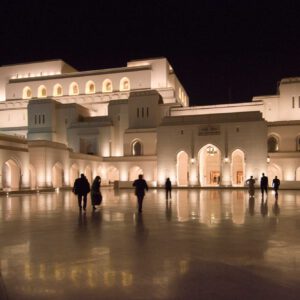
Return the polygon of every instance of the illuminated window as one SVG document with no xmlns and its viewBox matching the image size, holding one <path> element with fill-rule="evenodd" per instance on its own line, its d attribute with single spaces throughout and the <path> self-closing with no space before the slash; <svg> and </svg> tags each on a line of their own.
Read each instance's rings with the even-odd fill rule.
<svg viewBox="0 0 300 300">
<path fill-rule="evenodd" d="M 86 83 L 85 92 L 87 94 L 94 94 L 95 92 L 95 83 L 93 81 L 89 81 Z"/>
<path fill-rule="evenodd" d="M 125 77 L 121 79 L 120 84 L 120 91 L 126 91 L 130 90 L 130 82 L 128 78 Z"/>
<path fill-rule="evenodd" d="M 47 97 L 47 91 L 45 86 L 44 85 L 40 85 L 42 86 L 39 86 L 38 91 L 38 98 L 43 98 Z"/>
<path fill-rule="evenodd" d="M 53 89 L 53 96 L 62 96 L 63 94 L 63 90 L 61 85 L 60 84 L 56 84 Z"/>
<path fill-rule="evenodd" d="M 30 88 L 31 87 L 26 87 L 23 89 L 23 93 L 22 98 L 24 99 L 28 99 L 32 98 L 32 92 Z"/>
<path fill-rule="evenodd" d="M 113 88 L 111 80 L 107 79 L 103 81 L 102 87 L 102 91 L 103 93 L 108 92 L 112 92 L 113 90 Z"/>
<path fill-rule="evenodd" d="M 276 137 L 272 136 L 271 135 L 268 139 L 268 152 L 274 152 L 278 151 L 279 147 L 278 146 L 278 139 Z"/>
<path fill-rule="evenodd" d="M 140 141 L 134 141 L 132 144 L 132 155 L 137 156 L 141 156 L 142 154 L 142 145 Z"/>
<path fill-rule="evenodd" d="M 69 90 L 69 95 L 78 95 L 79 93 L 79 87 L 77 83 L 76 82 L 72 82 L 70 85 Z"/>
</svg>

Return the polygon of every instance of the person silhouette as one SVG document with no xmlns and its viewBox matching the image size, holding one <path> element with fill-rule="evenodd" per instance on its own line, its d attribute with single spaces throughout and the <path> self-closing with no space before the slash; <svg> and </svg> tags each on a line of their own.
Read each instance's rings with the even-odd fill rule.
<svg viewBox="0 0 300 300">
<path fill-rule="evenodd" d="M 255 191 L 255 179 L 252 177 L 254 176 L 250 176 L 250 178 L 246 180 L 246 184 L 248 184 L 248 191 L 250 196 L 253 196 Z"/>
<path fill-rule="evenodd" d="M 87 179 L 84 174 L 81 174 L 80 177 L 75 180 L 73 188 L 73 192 L 77 195 L 78 199 L 78 205 L 81 212 L 82 206 L 82 199 L 83 201 L 83 208 L 84 212 L 86 210 L 87 200 L 87 195 L 90 191 L 90 185 Z"/>
<path fill-rule="evenodd" d="M 142 211 L 143 200 L 145 195 L 145 190 L 148 191 L 148 186 L 146 182 L 143 178 L 143 176 L 144 175 L 140 174 L 137 179 L 133 182 L 133 186 L 135 187 L 135 195 L 137 196 L 138 204 L 138 212 L 141 213 Z"/>
<path fill-rule="evenodd" d="M 278 195 L 278 190 L 280 185 L 280 181 L 277 177 L 276 175 L 275 178 L 274 178 L 272 183 L 275 193 L 275 195 Z"/>
<path fill-rule="evenodd" d="M 100 176 L 96 176 L 92 184 L 91 191 L 91 199 L 93 210 L 97 209 L 96 208 L 96 205 L 100 205 L 102 201 L 102 195 L 100 190 L 101 180 Z"/>
<path fill-rule="evenodd" d="M 268 188 L 268 177 L 264 175 L 266 174 L 262 173 L 261 182 L 260 180 L 260 185 L 262 196 L 263 198 L 264 196 L 264 192 L 265 192 L 267 196 Z"/>
<path fill-rule="evenodd" d="M 172 184 L 169 177 L 168 179 L 167 177 L 165 184 L 166 199 L 167 201 L 169 197 L 171 199 Z"/>
</svg>

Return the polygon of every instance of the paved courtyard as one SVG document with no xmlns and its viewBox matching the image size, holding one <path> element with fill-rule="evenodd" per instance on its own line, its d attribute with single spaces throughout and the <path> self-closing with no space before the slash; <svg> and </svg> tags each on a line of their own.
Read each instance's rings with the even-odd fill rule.
<svg viewBox="0 0 300 300">
<path fill-rule="evenodd" d="M 86 213 L 79 213 L 75 196 L 71 192 L 45 193 L 0 198 L 0 265 L 1 269 L 0 299 L 20 300 L 25 299 L 37 300 L 46 299 L 266 299 L 300 299 L 300 191 L 281 191 L 277 202 L 271 191 L 266 201 L 262 202 L 258 190 L 254 198 L 249 198 L 245 190 L 174 190 L 171 201 L 166 202 L 163 190 L 151 190 L 145 197 L 143 215 L 136 214 L 136 200 L 132 191 L 127 190 L 116 192 L 111 189 L 102 189 L 104 201 L 101 209 L 93 213 L 89 205 Z"/>
</svg>

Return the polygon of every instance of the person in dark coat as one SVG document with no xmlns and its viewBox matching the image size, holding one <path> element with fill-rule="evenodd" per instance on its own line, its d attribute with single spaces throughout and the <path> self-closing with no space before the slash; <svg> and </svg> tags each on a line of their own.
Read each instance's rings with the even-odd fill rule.
<svg viewBox="0 0 300 300">
<path fill-rule="evenodd" d="M 165 184 L 166 199 L 167 201 L 169 197 L 171 199 L 172 184 L 171 183 L 170 178 L 167 178 Z"/>
<path fill-rule="evenodd" d="M 260 185 L 262 196 L 263 198 L 264 194 L 264 190 L 266 193 L 267 196 L 268 188 L 268 177 L 263 174 L 265 173 L 262 173 L 261 182 L 260 180 Z"/>
<path fill-rule="evenodd" d="M 251 177 L 250 175 L 250 178 L 246 180 L 246 184 L 248 184 L 248 189 L 250 197 L 251 196 L 253 196 L 255 191 L 255 180 L 252 175 Z"/>
<path fill-rule="evenodd" d="M 278 195 L 278 190 L 280 185 L 280 181 L 277 177 L 276 175 L 275 178 L 274 178 L 272 183 L 275 193 L 275 195 Z"/>
<path fill-rule="evenodd" d="M 86 210 L 87 199 L 87 195 L 90 191 L 90 185 L 87 179 L 84 174 L 81 174 L 81 176 L 75 180 L 73 188 L 73 192 L 77 195 L 78 199 L 78 204 L 80 211 L 82 208 L 82 199 L 83 201 L 83 210 Z"/>
<path fill-rule="evenodd" d="M 101 184 L 101 180 L 100 176 L 96 176 L 92 184 L 91 191 L 91 199 L 93 210 L 97 209 L 96 208 L 96 205 L 100 205 L 102 201 L 102 195 L 100 189 Z"/>
<path fill-rule="evenodd" d="M 146 182 L 143 178 L 143 175 L 140 174 L 138 177 L 138 179 L 133 182 L 133 186 L 135 187 L 135 195 L 137 196 L 138 204 L 138 210 L 140 214 L 142 211 L 143 200 L 145 195 L 145 190 L 148 191 L 148 186 Z"/>
</svg>

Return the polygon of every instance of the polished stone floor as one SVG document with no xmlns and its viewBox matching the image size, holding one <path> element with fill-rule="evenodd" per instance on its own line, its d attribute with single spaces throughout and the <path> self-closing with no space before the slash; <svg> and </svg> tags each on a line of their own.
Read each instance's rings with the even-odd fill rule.
<svg viewBox="0 0 300 300">
<path fill-rule="evenodd" d="M 75 197 L 71 192 L 45 193 L 0 198 L 0 298 L 13 300 L 70 299 L 253 299 L 300 299 L 300 191 L 281 191 L 277 202 L 273 193 L 269 193 L 267 200 L 261 201 L 260 194 L 256 192 L 255 198 L 249 198 L 245 190 L 174 190 L 171 201 L 166 202 L 163 190 L 150 190 L 146 197 L 142 216 L 136 213 L 136 200 L 132 191 L 121 191 L 117 193 L 110 189 L 103 189 L 104 200 L 101 209 L 93 213 L 89 205 L 86 213 L 79 213 Z"/>
</svg>

